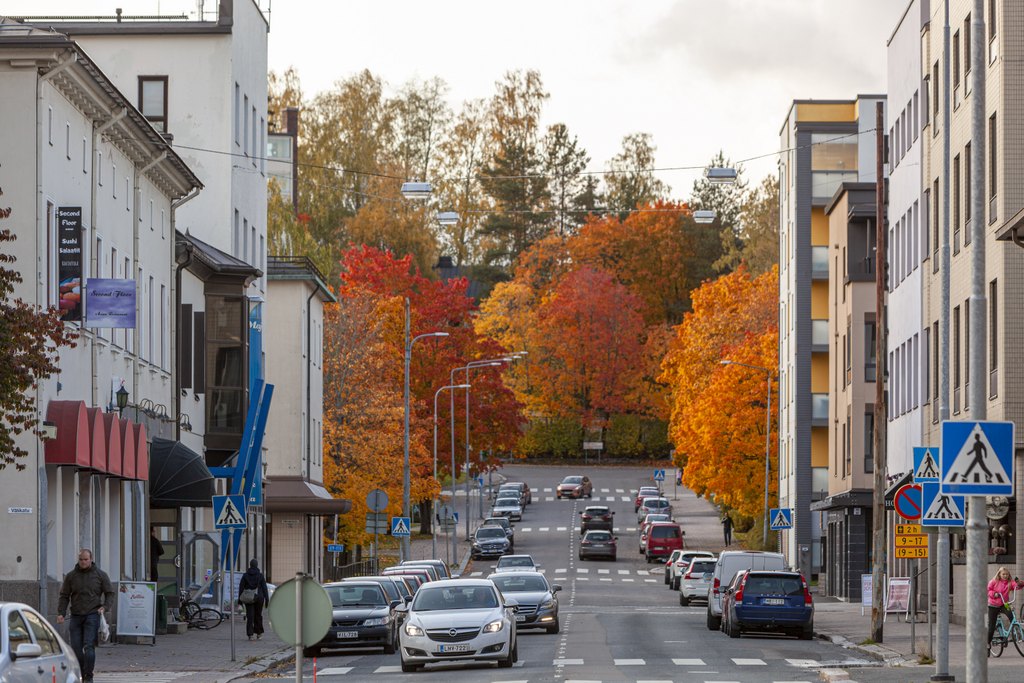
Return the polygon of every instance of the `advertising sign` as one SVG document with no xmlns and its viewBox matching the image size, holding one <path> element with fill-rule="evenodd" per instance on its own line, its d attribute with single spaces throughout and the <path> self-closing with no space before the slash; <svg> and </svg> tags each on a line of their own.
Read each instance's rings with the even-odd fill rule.
<svg viewBox="0 0 1024 683">
<path fill-rule="evenodd" d="M 82 316 L 83 251 L 82 246 L 82 207 L 57 207 L 58 236 L 58 275 L 59 297 L 58 303 L 62 321 L 80 321 Z"/>
<path fill-rule="evenodd" d="M 861 592 L 862 590 L 861 603 L 862 607 L 871 607 L 873 598 L 873 574 L 861 574 Z"/>
<path fill-rule="evenodd" d="M 911 582 L 910 578 L 902 577 L 892 577 L 888 579 L 888 585 L 885 603 L 885 612 L 901 612 L 905 613 L 909 611 Z"/>
<path fill-rule="evenodd" d="M 141 636 L 155 637 L 156 617 L 156 582 L 118 582 L 116 631 L 118 635 Z"/>
<path fill-rule="evenodd" d="M 86 307 L 85 326 L 92 328 L 115 328 L 134 329 L 136 325 L 136 282 L 131 279 L 107 279 L 89 278 L 86 290 Z"/>
</svg>

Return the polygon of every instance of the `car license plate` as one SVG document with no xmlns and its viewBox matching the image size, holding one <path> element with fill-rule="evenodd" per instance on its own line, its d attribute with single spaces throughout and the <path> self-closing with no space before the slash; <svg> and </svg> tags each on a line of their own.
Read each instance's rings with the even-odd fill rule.
<svg viewBox="0 0 1024 683">
<path fill-rule="evenodd" d="M 526 620 L 526 615 L 516 615 L 516 621 L 519 622 L 525 622 Z"/>
<path fill-rule="evenodd" d="M 468 644 L 451 644 L 449 645 L 440 645 L 438 651 L 443 653 L 454 652 L 462 652 L 469 651 L 470 648 Z"/>
<path fill-rule="evenodd" d="M 350 631 L 339 631 L 337 634 L 337 638 L 341 639 L 342 638 L 358 638 L 358 632 Z"/>
<path fill-rule="evenodd" d="M 785 600 L 781 598 L 765 598 L 763 602 L 767 605 L 785 605 Z"/>
</svg>

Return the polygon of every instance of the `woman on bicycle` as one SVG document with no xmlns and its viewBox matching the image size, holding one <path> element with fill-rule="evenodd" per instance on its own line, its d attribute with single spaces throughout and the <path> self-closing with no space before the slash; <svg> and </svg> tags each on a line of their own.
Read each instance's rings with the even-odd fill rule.
<svg viewBox="0 0 1024 683">
<path fill-rule="evenodd" d="M 988 637 L 985 643 L 990 643 L 995 632 L 998 615 L 1009 608 L 1006 604 L 1010 601 L 1009 592 L 1024 588 L 1024 582 L 1012 579 L 1009 571 L 1004 567 L 1000 567 L 988 585 Z"/>
</svg>

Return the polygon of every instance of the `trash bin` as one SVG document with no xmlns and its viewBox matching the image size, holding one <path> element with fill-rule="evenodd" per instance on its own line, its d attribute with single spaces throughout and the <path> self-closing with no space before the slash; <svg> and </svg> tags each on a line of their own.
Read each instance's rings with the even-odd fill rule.
<svg viewBox="0 0 1024 683">
<path fill-rule="evenodd" d="M 156 634 L 163 635 L 167 633 L 167 622 L 168 604 L 167 597 L 161 594 L 157 594 L 156 599 Z"/>
</svg>

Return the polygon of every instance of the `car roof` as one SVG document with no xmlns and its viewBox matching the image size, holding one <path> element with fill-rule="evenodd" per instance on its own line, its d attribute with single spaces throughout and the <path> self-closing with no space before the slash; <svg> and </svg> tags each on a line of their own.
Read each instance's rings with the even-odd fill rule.
<svg viewBox="0 0 1024 683">
<path fill-rule="evenodd" d="M 668 520 L 661 520 L 657 521 L 652 521 L 651 524 L 652 527 L 657 527 L 672 526 L 679 527 L 680 525 L 679 523 Z"/>
<path fill-rule="evenodd" d="M 431 589 L 441 589 L 451 587 L 494 587 L 493 583 L 487 579 L 459 578 L 461 579 L 448 579 L 432 582 L 423 586 L 420 590 Z"/>
<path fill-rule="evenodd" d="M 610 509 L 609 506 L 605 505 L 589 505 L 587 506 L 586 506 L 585 510 L 598 509 L 603 509 L 605 510 Z"/>
<path fill-rule="evenodd" d="M 592 534 L 610 534 L 613 532 L 608 529 L 588 529 L 584 536 Z"/>
<path fill-rule="evenodd" d="M 547 577 L 542 573 L 537 571 L 526 569 L 515 572 L 495 572 L 488 576 L 486 580 L 490 580 L 496 577 L 529 576 L 544 578 L 547 582 Z"/>
<path fill-rule="evenodd" d="M 525 558 L 530 559 L 531 562 L 534 561 L 531 555 L 527 554 L 510 554 L 502 556 L 499 560 Z"/>
<path fill-rule="evenodd" d="M 802 578 L 802 574 L 799 572 L 788 570 L 747 570 L 747 573 L 751 575 L 780 576 L 797 577 Z"/>
</svg>

